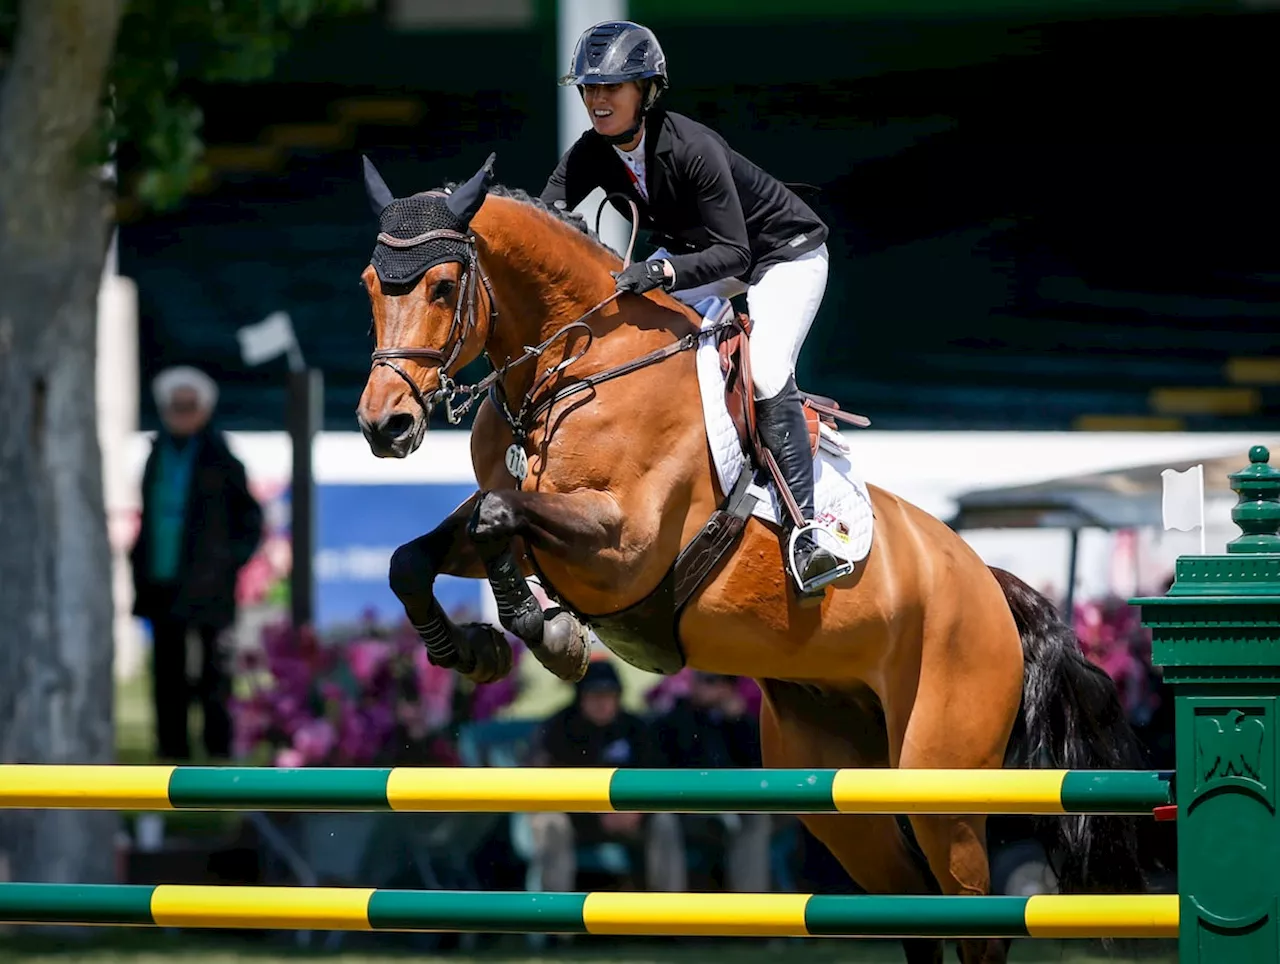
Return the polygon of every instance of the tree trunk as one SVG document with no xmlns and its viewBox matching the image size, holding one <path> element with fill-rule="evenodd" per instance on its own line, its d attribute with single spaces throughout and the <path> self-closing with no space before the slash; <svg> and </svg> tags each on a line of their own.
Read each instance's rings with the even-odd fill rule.
<svg viewBox="0 0 1280 964">
<path fill-rule="evenodd" d="M 108 198 L 100 171 L 91 166 L 86 151 L 99 123 L 104 83 L 124 0 L 22 0 L 13 52 L 0 86 L 0 763 L 108 763 L 113 760 L 111 575 L 95 411 L 96 301 L 109 231 Z M 14 880 L 100 882 L 114 879 L 114 813 L 10 811 L 0 813 L 0 851 L 8 851 Z"/>
</svg>

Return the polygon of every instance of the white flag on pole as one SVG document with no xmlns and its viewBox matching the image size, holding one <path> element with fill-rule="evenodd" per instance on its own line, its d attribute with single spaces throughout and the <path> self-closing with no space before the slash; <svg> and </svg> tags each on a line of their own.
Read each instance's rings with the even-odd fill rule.
<svg viewBox="0 0 1280 964">
<path fill-rule="evenodd" d="M 1163 525 L 1166 530 L 1173 529 L 1183 531 L 1200 530 L 1201 542 L 1201 553 L 1205 552 L 1203 465 L 1198 464 L 1182 472 L 1171 469 L 1162 470 L 1163 493 L 1162 504 Z"/>
<path fill-rule="evenodd" d="M 237 334 L 243 360 L 248 365 L 257 365 L 270 360 L 283 353 L 289 353 L 291 365 L 295 367 L 299 354 L 295 336 L 288 313 L 280 310 L 270 314 L 260 322 L 239 328 Z"/>
</svg>

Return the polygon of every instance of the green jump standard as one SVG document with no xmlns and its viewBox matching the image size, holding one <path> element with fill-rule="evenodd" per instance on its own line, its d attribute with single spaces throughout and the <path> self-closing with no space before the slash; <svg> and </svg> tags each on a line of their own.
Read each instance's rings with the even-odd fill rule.
<svg viewBox="0 0 1280 964">
<path fill-rule="evenodd" d="M 1153 662 L 1161 667 L 1175 697 L 1177 763 L 1174 789 L 1178 808 L 1179 961 L 1183 964 L 1279 964 L 1280 930 L 1276 923 L 1280 893 L 1280 818 L 1277 814 L 1278 728 L 1277 701 L 1280 692 L 1280 472 L 1270 466 L 1268 449 L 1257 445 L 1249 452 L 1250 466 L 1229 476 L 1239 501 L 1230 514 L 1244 534 L 1227 545 L 1225 555 L 1183 556 L 1176 563 L 1175 580 L 1165 597 L 1134 599 L 1153 634 Z"/>
</svg>

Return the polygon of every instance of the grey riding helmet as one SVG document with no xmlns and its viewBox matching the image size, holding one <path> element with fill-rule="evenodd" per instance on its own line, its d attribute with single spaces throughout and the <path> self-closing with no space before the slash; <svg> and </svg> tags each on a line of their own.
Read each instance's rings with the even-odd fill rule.
<svg viewBox="0 0 1280 964">
<path fill-rule="evenodd" d="M 665 56 L 655 34 L 648 28 L 630 21 L 604 21 L 593 26 L 582 34 L 576 45 L 570 71 L 559 80 L 559 86 L 576 86 L 650 80 L 641 109 L 642 113 L 651 108 L 668 82 Z"/>
</svg>

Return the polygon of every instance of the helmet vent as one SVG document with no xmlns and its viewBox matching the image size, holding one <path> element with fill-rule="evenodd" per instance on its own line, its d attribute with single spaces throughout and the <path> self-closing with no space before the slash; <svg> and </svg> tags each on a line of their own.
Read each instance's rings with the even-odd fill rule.
<svg viewBox="0 0 1280 964">
<path fill-rule="evenodd" d="M 586 48 L 588 63 L 592 66 L 598 66 L 601 61 L 609 50 L 611 44 L 620 32 L 615 25 L 611 24 L 600 28 L 593 32 L 588 40 Z"/>
<path fill-rule="evenodd" d="M 643 69 L 646 65 L 646 59 L 650 46 L 650 42 L 646 39 L 635 45 L 629 53 L 625 62 L 625 69 L 629 70 L 634 69 Z"/>
</svg>

